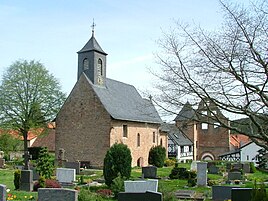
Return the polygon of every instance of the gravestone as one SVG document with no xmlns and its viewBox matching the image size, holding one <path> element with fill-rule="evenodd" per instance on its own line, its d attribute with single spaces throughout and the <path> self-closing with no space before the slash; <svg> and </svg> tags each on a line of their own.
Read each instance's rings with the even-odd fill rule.
<svg viewBox="0 0 268 201">
<path fill-rule="evenodd" d="M 75 169 L 65 168 L 57 168 L 56 171 L 56 177 L 59 183 L 64 184 L 72 184 L 75 180 L 76 178 Z"/>
<path fill-rule="evenodd" d="M 250 173 L 250 164 L 248 163 L 244 163 L 243 166 L 243 172 L 246 173 Z"/>
<path fill-rule="evenodd" d="M 32 191 L 33 189 L 33 171 L 31 170 L 21 170 L 21 175 L 20 186 L 20 190 L 25 191 Z"/>
<path fill-rule="evenodd" d="M 147 191 L 145 192 L 120 192 L 118 195 L 118 201 L 163 201 L 163 198 L 162 193 L 156 192 Z"/>
<path fill-rule="evenodd" d="M 157 167 L 153 166 L 148 166 L 146 167 L 142 167 L 142 173 L 144 178 L 157 178 Z"/>
<path fill-rule="evenodd" d="M 80 174 L 80 162 L 69 162 L 65 161 L 67 162 L 63 162 L 63 166 L 66 168 L 75 169 L 76 170 L 76 174 Z"/>
<path fill-rule="evenodd" d="M 215 166 L 210 166 L 208 169 L 208 173 L 211 174 L 218 174 L 219 172 L 219 167 Z"/>
<path fill-rule="evenodd" d="M 197 162 L 197 186 L 207 186 L 207 162 Z"/>
<path fill-rule="evenodd" d="M 190 170 L 193 171 L 195 171 L 196 173 L 197 169 L 197 162 L 200 162 L 198 161 L 192 161 Z"/>
<path fill-rule="evenodd" d="M 78 201 L 78 193 L 76 190 L 60 188 L 39 188 L 38 191 L 38 201 Z"/>
<path fill-rule="evenodd" d="M 212 166 L 216 166 L 216 162 L 210 161 L 208 162 L 207 163 L 207 168 L 210 168 Z"/>
<path fill-rule="evenodd" d="M 231 163 L 226 163 L 226 171 L 229 172 L 230 171 L 232 166 Z"/>
<path fill-rule="evenodd" d="M 35 169 L 34 167 L 30 169 L 33 171 L 33 179 L 34 181 L 38 180 L 40 176 L 39 175 L 39 174 L 36 169 L 36 168 Z"/>
<path fill-rule="evenodd" d="M 253 188 L 232 188 L 231 193 L 231 200 L 234 201 L 251 201 L 252 189 Z"/>
<path fill-rule="evenodd" d="M 234 163 L 232 169 L 241 170 L 243 166 L 242 165 L 241 163 Z"/>
<path fill-rule="evenodd" d="M 212 200 L 215 201 L 221 201 L 230 200 L 232 195 L 232 188 L 236 188 L 238 187 L 230 186 L 212 186 Z"/>
<path fill-rule="evenodd" d="M 1 158 L 0 159 L 0 168 L 4 168 L 5 164 L 5 159 Z"/>
<path fill-rule="evenodd" d="M 6 186 L 2 184 L 0 184 L 0 201 L 6 201 L 7 197 Z"/>
<path fill-rule="evenodd" d="M 242 179 L 242 175 L 241 172 L 228 172 L 228 178 L 229 182 L 231 180 L 241 180 Z"/>
<path fill-rule="evenodd" d="M 158 180 L 142 180 L 144 181 L 138 180 L 140 181 L 124 181 L 125 192 L 144 192 L 148 191 L 157 192 L 158 188 Z"/>
</svg>

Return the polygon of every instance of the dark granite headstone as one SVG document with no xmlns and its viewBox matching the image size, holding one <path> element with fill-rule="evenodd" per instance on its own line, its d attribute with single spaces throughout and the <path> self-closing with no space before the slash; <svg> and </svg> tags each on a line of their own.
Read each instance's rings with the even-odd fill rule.
<svg viewBox="0 0 268 201">
<path fill-rule="evenodd" d="M 145 167 L 142 167 L 142 173 L 145 179 L 146 178 L 157 178 L 157 167 L 153 166 L 149 166 Z"/>
<path fill-rule="evenodd" d="M 243 166 L 243 172 L 246 173 L 250 173 L 250 164 L 248 163 L 244 163 Z"/>
<path fill-rule="evenodd" d="M 252 188 L 233 188 L 231 191 L 231 200 L 234 201 L 251 201 Z"/>
<path fill-rule="evenodd" d="M 0 184 L 0 201 L 6 201 L 7 196 L 6 187 L 5 185 Z"/>
<path fill-rule="evenodd" d="M 232 169 L 241 170 L 243 166 L 242 165 L 241 163 L 235 163 L 232 165 Z"/>
<path fill-rule="evenodd" d="M 210 166 L 208 169 L 208 173 L 211 174 L 218 174 L 219 172 L 219 167 L 214 166 Z"/>
<path fill-rule="evenodd" d="M 207 168 L 210 168 L 212 166 L 216 166 L 216 163 L 212 161 L 208 161 L 207 164 Z"/>
<path fill-rule="evenodd" d="M 212 186 L 212 200 L 215 201 L 221 201 L 230 200 L 232 195 L 232 188 L 236 188 L 238 187 L 230 186 Z"/>
<path fill-rule="evenodd" d="M 38 191 L 38 201 L 78 201 L 78 192 L 75 190 L 70 189 L 56 188 L 39 188 Z"/>
<path fill-rule="evenodd" d="M 21 170 L 21 175 L 20 190 L 27 191 L 32 191 L 33 189 L 33 171 L 31 170 Z"/>
<path fill-rule="evenodd" d="M 33 171 L 33 179 L 34 181 L 38 180 L 40 176 L 39 175 L 39 174 L 36 169 L 36 168 L 35 169 L 34 167 L 30 169 Z"/>
<path fill-rule="evenodd" d="M 69 168 L 74 169 L 76 170 L 76 174 L 80 174 L 80 162 L 64 162 L 63 165 L 65 168 Z"/>
<path fill-rule="evenodd" d="M 226 163 L 226 170 L 227 172 L 230 171 L 232 166 L 231 163 Z"/>
<path fill-rule="evenodd" d="M 241 172 L 228 172 L 228 180 L 241 180 L 242 179 L 242 175 Z"/>
<path fill-rule="evenodd" d="M 140 192 L 141 193 L 135 192 L 137 193 L 129 192 L 120 192 L 118 195 L 118 201 L 163 201 L 163 198 L 162 193 L 156 192 L 152 192 L 148 191 L 144 193 Z"/>
</svg>

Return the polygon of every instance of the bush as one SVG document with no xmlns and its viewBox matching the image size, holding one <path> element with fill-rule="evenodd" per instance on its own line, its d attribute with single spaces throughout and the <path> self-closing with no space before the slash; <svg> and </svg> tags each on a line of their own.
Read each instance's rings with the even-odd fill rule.
<svg viewBox="0 0 268 201">
<path fill-rule="evenodd" d="M 103 171 L 105 182 L 106 185 L 111 186 L 112 183 L 114 179 L 120 175 L 121 176 L 126 178 L 128 180 L 131 174 L 131 161 L 132 161 L 130 149 L 126 145 L 122 144 L 118 144 L 116 143 L 108 150 L 104 159 L 104 164 Z"/>
<path fill-rule="evenodd" d="M 166 149 L 160 145 L 159 146 L 155 146 L 150 149 L 149 156 L 149 160 L 148 158 L 149 164 L 153 165 L 157 167 L 162 167 L 164 166 L 164 162 L 166 157 Z"/>
<path fill-rule="evenodd" d="M 43 187 L 48 188 L 61 188 L 61 186 L 58 182 L 58 181 L 50 179 L 46 179 L 45 181 L 45 185 L 43 185 L 43 179 L 41 180 L 41 184 L 40 182 L 40 178 L 39 181 L 34 184 L 33 190 L 36 191 L 39 189 L 37 188 L 45 188 Z"/>
<path fill-rule="evenodd" d="M 250 162 L 250 173 L 255 173 L 256 172 L 256 168 L 254 162 Z"/>
<path fill-rule="evenodd" d="M 113 182 L 111 186 L 111 190 L 113 191 L 115 198 L 117 198 L 119 192 L 124 192 L 124 178 L 123 178 L 120 176 L 116 177 L 113 181 Z"/>
<path fill-rule="evenodd" d="M 53 173 L 54 167 L 51 161 L 50 156 L 46 147 L 45 147 L 41 149 L 39 154 L 39 158 L 37 162 L 37 169 L 36 169 L 40 176 L 42 176 L 46 179 L 50 179 Z"/>
<path fill-rule="evenodd" d="M 81 189 L 78 195 L 78 201 L 91 201 L 89 200 L 100 201 L 104 199 L 99 195 L 96 195 L 87 190 L 83 189 Z"/>
<path fill-rule="evenodd" d="M 20 187 L 21 171 L 22 170 L 17 169 L 16 171 L 15 169 L 14 176 L 14 182 L 15 190 L 18 190 Z"/>
<path fill-rule="evenodd" d="M 174 166 L 176 162 L 176 158 L 175 160 L 173 159 L 166 159 L 164 163 L 165 166 L 169 167 L 170 166 Z"/>
</svg>

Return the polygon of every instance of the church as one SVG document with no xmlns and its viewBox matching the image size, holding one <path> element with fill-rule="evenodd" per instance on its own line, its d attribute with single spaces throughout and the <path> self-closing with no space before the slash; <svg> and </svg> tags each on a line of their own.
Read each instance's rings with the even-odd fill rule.
<svg viewBox="0 0 268 201">
<path fill-rule="evenodd" d="M 111 79 L 106 77 L 107 63 L 106 59 L 107 55 L 98 43 L 94 35 L 94 26 L 91 38 L 78 53 L 78 71 L 76 83 L 57 116 L 56 121 L 55 148 L 56 158 L 59 158 L 59 150 L 64 150 L 64 156 L 67 161 L 72 162 L 78 161 L 90 164 L 90 167 L 95 168 L 102 167 L 104 158 L 108 149 L 115 143 L 122 143 L 127 145 L 131 151 L 132 159 L 132 166 L 147 166 L 150 147 L 161 145 L 167 149 L 167 135 L 160 132 L 159 129 L 162 121 L 151 100 L 142 98 L 134 86 Z"/>
</svg>

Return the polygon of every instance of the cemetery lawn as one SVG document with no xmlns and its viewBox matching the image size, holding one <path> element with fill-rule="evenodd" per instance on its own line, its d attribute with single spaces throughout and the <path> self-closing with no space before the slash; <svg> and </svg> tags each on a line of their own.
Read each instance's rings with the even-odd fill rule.
<svg viewBox="0 0 268 201">
<path fill-rule="evenodd" d="M 163 193 L 164 197 L 164 201 L 167 200 L 173 200 L 167 197 L 177 190 L 192 190 L 203 193 L 207 197 L 211 197 L 211 187 L 187 187 L 187 180 L 169 180 L 168 177 L 173 167 L 164 167 L 157 169 L 157 174 L 159 178 L 159 189 L 158 191 Z M 14 170 L 6 169 L 0 169 L 0 183 L 6 185 L 10 190 L 9 194 L 13 196 L 12 200 L 16 201 L 20 201 L 37 200 L 37 192 L 27 192 L 15 190 L 13 182 L 14 176 Z M 257 172 L 252 174 L 248 174 L 244 177 L 246 177 L 248 181 L 245 185 L 247 187 L 253 187 L 254 181 L 261 182 L 268 181 L 268 173 L 264 172 L 256 171 Z M 94 180 L 103 180 L 103 175 L 102 170 L 87 170 L 83 178 L 87 184 Z M 141 168 L 136 167 L 132 169 L 130 180 L 140 179 L 142 170 Z M 89 191 L 91 200 L 117 200 L 113 198 L 102 198 L 91 190 Z M 224 176 L 217 175 L 208 174 L 208 178 L 211 180 L 222 181 Z M 179 167 L 184 167 L 190 170 L 190 164 L 179 164 Z M 77 180 L 81 179 L 81 175 L 77 175 Z M 95 191 L 99 188 L 108 188 L 104 186 L 102 187 L 96 187 Z"/>
<path fill-rule="evenodd" d="M 7 189 L 9 189 L 8 196 L 7 200 L 21 201 L 36 200 L 37 198 L 37 192 L 27 192 L 23 191 L 15 190 L 15 187 L 13 182 L 14 178 L 14 172 L 15 170 L 4 169 L 0 169 L 0 183 L 6 185 Z"/>
</svg>

